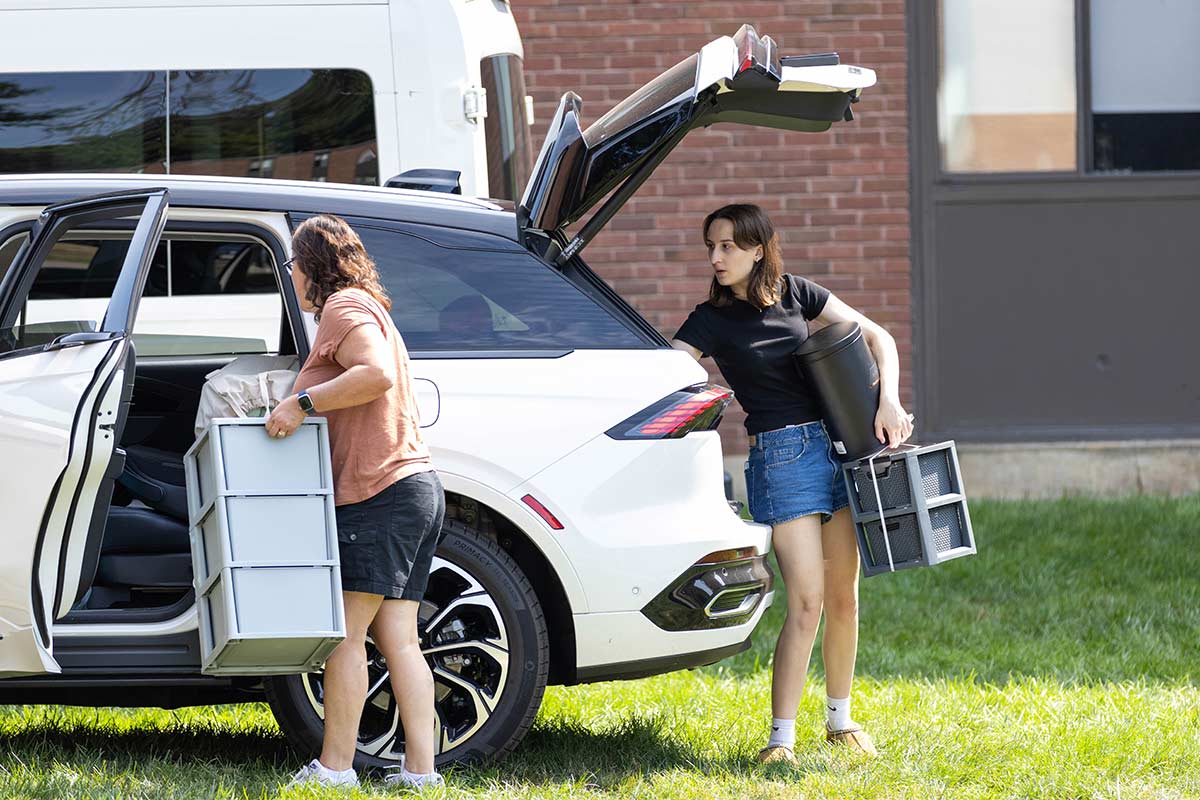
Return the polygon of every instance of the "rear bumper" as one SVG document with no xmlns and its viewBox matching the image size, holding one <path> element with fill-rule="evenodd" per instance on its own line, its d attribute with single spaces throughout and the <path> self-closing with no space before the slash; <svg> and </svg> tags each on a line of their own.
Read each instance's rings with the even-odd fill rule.
<svg viewBox="0 0 1200 800">
<path fill-rule="evenodd" d="M 579 682 L 643 676 L 708 664 L 739 652 L 745 648 L 754 629 L 773 600 L 774 592 L 768 590 L 758 602 L 748 617 L 736 624 L 699 630 L 665 631 L 640 611 L 573 615 L 577 646 L 576 672 Z"/>
<path fill-rule="evenodd" d="M 742 652 L 750 648 L 752 640 L 748 637 L 740 642 L 715 648 L 708 650 L 620 663 L 580 668 L 577 671 L 576 683 L 589 683 L 613 680 L 629 680 L 709 665 Z"/>
<path fill-rule="evenodd" d="M 701 630 L 736 626 L 750 619 L 773 589 L 773 576 L 764 554 L 737 560 L 695 565 L 678 577 L 641 610 L 656 626 L 668 631 Z"/>
</svg>

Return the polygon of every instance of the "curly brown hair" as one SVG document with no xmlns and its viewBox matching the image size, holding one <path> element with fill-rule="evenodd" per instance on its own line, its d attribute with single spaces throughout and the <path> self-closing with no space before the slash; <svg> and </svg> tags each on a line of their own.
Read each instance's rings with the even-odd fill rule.
<svg viewBox="0 0 1200 800">
<path fill-rule="evenodd" d="M 734 231 L 734 242 L 744 251 L 762 244 L 764 256 L 753 265 L 747 289 L 747 301 L 761 311 L 779 301 L 781 295 L 783 264 L 779 238 L 768 215 L 759 206 L 752 204 L 730 204 L 717 209 L 705 218 L 702 230 L 707 241 L 710 226 L 716 219 L 724 219 L 732 223 Z M 733 300 L 733 292 L 729 287 L 723 286 L 714 277 L 710 285 L 709 302 L 714 306 L 722 307 L 730 305 Z"/>
<path fill-rule="evenodd" d="M 361 239 L 345 220 L 333 215 L 317 215 L 306 220 L 297 227 L 292 236 L 292 251 L 295 267 L 301 270 L 309 282 L 305 299 L 317 309 L 316 320 L 320 320 L 321 310 L 329 296 L 342 289 L 357 288 L 367 292 L 377 299 L 385 309 L 390 310 L 391 302 L 380 282 L 376 266 L 366 251 Z"/>
</svg>

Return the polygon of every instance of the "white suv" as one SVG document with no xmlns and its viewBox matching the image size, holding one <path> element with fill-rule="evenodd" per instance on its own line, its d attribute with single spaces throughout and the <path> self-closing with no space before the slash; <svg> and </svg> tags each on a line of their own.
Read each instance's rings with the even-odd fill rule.
<svg viewBox="0 0 1200 800">
<path fill-rule="evenodd" d="M 275 676 L 202 674 L 181 458 L 188 445 L 205 375 L 243 353 L 306 354 L 314 331 L 280 272 L 294 224 L 315 213 L 337 213 L 354 225 L 377 264 L 414 363 L 426 436 L 447 491 L 447 522 L 421 615 L 422 641 L 437 682 L 439 762 L 501 756 L 515 746 L 535 716 L 545 686 L 642 676 L 706 664 L 740 651 L 772 598 L 768 528 L 741 521 L 724 496 L 718 423 L 730 393 L 705 383 L 705 371 L 664 339 L 586 266 L 578 252 L 690 128 L 725 121 L 817 132 L 844 118 L 874 74 L 825 56 L 781 60 L 771 41 L 746 26 L 673 67 L 584 130 L 574 94 L 565 95 L 517 213 L 448 194 L 237 179 L 85 175 L 0 178 L 0 506 L 5 516 L 0 581 L 0 702 L 165 706 L 268 699 L 285 733 L 304 751 L 318 748 L 322 725 L 321 674 Z M 372 652 L 369 696 L 358 741 L 362 767 L 393 763 L 404 747 L 384 661 Z M 605 200 L 571 239 L 564 227 Z"/>
</svg>

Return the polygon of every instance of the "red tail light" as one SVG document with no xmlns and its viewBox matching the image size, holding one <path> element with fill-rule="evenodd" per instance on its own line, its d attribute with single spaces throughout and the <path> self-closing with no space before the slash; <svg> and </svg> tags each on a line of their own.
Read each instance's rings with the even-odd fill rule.
<svg viewBox="0 0 1200 800">
<path fill-rule="evenodd" d="M 675 393 L 630 417 L 606 432 L 613 439 L 651 439 L 680 438 L 692 431 L 709 430 L 715 429 L 733 395 L 730 390 L 711 384 L 698 384 Z"/>
</svg>

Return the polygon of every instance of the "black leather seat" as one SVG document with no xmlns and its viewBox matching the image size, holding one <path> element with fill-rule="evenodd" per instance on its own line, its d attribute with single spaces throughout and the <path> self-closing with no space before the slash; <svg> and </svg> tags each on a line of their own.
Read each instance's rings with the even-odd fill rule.
<svg viewBox="0 0 1200 800">
<path fill-rule="evenodd" d="M 187 524 L 176 519 L 148 508 L 115 506 L 110 508 L 94 582 L 99 587 L 145 587 L 171 589 L 191 587 L 192 581 L 192 568 Z"/>
<path fill-rule="evenodd" d="M 182 456 L 176 453 L 139 445 L 125 447 L 125 468 L 117 480 L 132 496 L 151 508 L 186 523 L 188 518 L 186 487 Z"/>
</svg>

